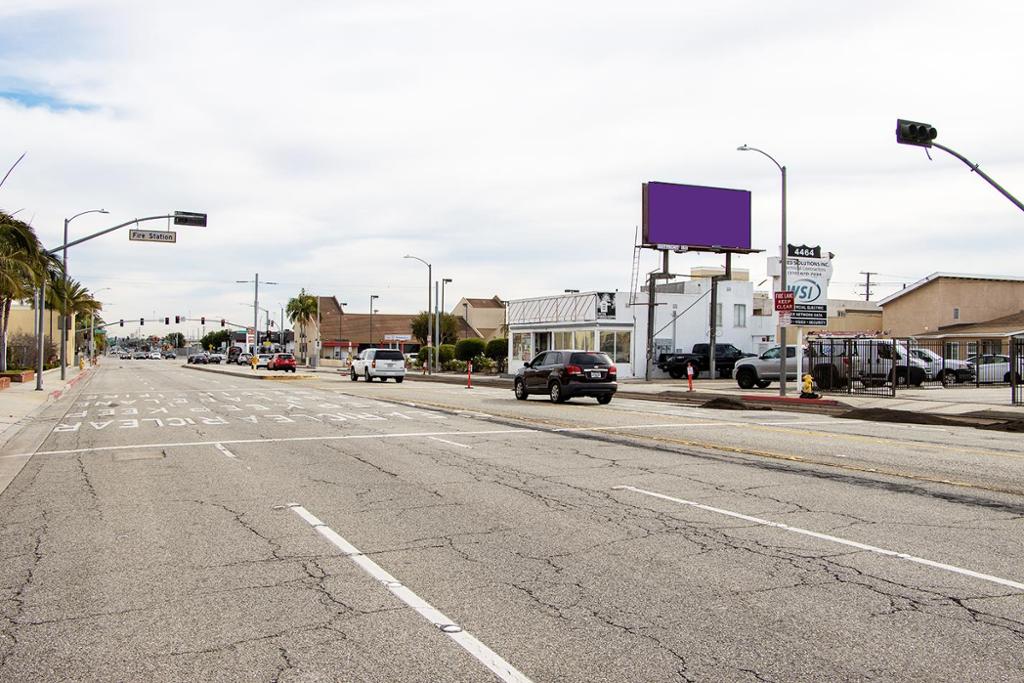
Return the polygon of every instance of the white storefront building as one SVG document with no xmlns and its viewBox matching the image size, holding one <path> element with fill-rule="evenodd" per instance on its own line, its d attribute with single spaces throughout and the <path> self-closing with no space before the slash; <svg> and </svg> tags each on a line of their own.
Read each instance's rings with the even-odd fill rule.
<svg viewBox="0 0 1024 683">
<path fill-rule="evenodd" d="M 513 373 L 543 350 L 568 348 L 605 351 L 616 364 L 621 378 L 645 376 L 647 325 L 647 292 L 639 293 L 631 306 L 629 292 L 582 292 L 508 301 L 509 371 Z M 694 268 L 688 280 L 658 285 L 655 290 L 654 361 L 660 353 L 690 351 L 695 343 L 708 343 L 710 334 L 711 275 L 722 274 L 722 269 Z M 716 340 L 719 344 L 732 344 L 745 352 L 760 353 L 774 344 L 777 320 L 767 297 L 762 293 L 755 294 L 745 271 L 733 269 L 733 279 L 718 281 Z M 651 372 L 651 378 L 667 377 L 654 366 Z"/>
</svg>

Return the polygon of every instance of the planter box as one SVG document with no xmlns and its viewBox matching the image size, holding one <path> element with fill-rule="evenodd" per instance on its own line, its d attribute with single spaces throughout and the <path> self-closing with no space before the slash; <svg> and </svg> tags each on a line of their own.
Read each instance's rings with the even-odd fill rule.
<svg viewBox="0 0 1024 683">
<path fill-rule="evenodd" d="M 10 378 L 5 376 L 0 376 L 0 390 L 6 389 L 10 387 Z"/>
<path fill-rule="evenodd" d="M 29 382 L 35 379 L 35 372 L 29 369 L 28 371 L 18 372 L 13 371 L 0 373 L 0 378 L 7 378 L 12 382 Z"/>
</svg>

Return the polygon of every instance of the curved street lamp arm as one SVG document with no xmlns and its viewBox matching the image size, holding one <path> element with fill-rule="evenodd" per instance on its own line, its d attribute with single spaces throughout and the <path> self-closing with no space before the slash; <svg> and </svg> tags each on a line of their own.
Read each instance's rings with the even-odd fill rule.
<svg viewBox="0 0 1024 683">
<path fill-rule="evenodd" d="M 765 156 L 769 159 L 778 167 L 780 171 L 783 171 L 783 167 L 776 159 L 766 152 L 760 149 L 751 147 L 745 144 L 737 148 L 738 151 L 754 151 L 759 153 Z"/>
<path fill-rule="evenodd" d="M 69 223 L 78 217 L 88 214 L 93 213 L 101 213 L 105 214 L 110 213 L 105 209 L 97 209 L 91 210 L 84 211 L 74 215 L 67 219 L 68 224 Z"/>
<path fill-rule="evenodd" d="M 936 142 L 932 141 L 931 145 L 940 149 L 959 159 L 969 167 L 971 171 L 977 173 L 1005 197 L 1011 201 L 1017 208 L 1024 210 L 1024 205 L 988 175 L 980 169 L 979 165 L 972 162 L 959 153 L 952 149 Z"/>
</svg>

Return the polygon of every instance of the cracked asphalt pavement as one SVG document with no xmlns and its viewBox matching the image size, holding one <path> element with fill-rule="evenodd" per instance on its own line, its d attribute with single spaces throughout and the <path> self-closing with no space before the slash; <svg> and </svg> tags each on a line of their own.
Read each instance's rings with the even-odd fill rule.
<svg viewBox="0 0 1024 683">
<path fill-rule="evenodd" d="M 618 398 L 605 407 L 587 398 L 556 406 L 539 397 L 517 402 L 510 391 L 410 381 L 400 385 L 324 376 L 308 381 L 271 382 L 189 370 L 171 362 L 106 360 L 98 372 L 29 421 L 0 451 L 0 457 L 25 459 L 24 469 L 0 496 L 0 681 L 851 681 L 1024 680 L 1024 459 L 1018 435 L 959 428 L 913 428 L 775 411 L 725 412 Z"/>
</svg>

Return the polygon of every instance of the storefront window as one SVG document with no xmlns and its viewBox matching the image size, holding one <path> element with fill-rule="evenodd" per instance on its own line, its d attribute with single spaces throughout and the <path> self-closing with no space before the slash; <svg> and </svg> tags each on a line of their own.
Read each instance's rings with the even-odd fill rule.
<svg viewBox="0 0 1024 683">
<path fill-rule="evenodd" d="M 572 332 L 553 332 L 554 340 L 554 348 L 559 349 L 569 349 L 573 348 Z"/>
<path fill-rule="evenodd" d="M 594 332 L 590 330 L 585 331 L 577 331 L 573 333 L 574 340 L 572 348 L 582 350 L 594 350 Z"/>
<path fill-rule="evenodd" d="M 531 333 L 513 333 L 513 359 L 527 361 L 533 358 L 532 337 Z"/>
<path fill-rule="evenodd" d="M 615 333 L 615 354 L 613 357 L 616 363 L 631 363 L 631 332 L 627 331 Z"/>
<path fill-rule="evenodd" d="M 614 359 L 615 357 L 615 341 L 616 333 L 612 332 L 606 332 L 602 331 L 600 334 L 600 351 L 604 352 L 610 357 Z"/>
</svg>

